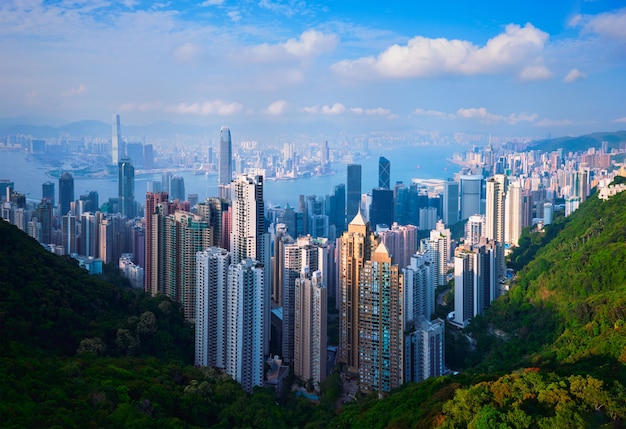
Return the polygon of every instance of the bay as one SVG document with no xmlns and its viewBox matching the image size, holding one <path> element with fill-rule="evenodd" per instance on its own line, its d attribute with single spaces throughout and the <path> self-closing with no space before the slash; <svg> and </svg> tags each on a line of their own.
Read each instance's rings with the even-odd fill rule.
<svg viewBox="0 0 626 429">
<path fill-rule="evenodd" d="M 448 161 L 454 153 L 465 148 L 456 145 L 396 147 L 390 148 L 379 154 L 364 158 L 354 160 L 354 163 L 362 165 L 362 192 L 367 192 L 378 185 L 378 166 L 379 156 L 384 156 L 391 162 L 391 184 L 401 181 L 407 186 L 413 178 L 428 179 L 446 179 L 453 176 L 459 168 Z M 266 180 L 264 190 L 266 208 L 289 205 L 297 207 L 299 194 L 324 196 L 332 193 L 335 186 L 346 182 L 346 163 L 332 163 L 331 168 L 335 174 L 287 180 Z M 0 151 L 0 179 L 8 179 L 14 182 L 16 191 L 26 194 L 29 201 L 40 201 L 42 194 L 42 184 L 47 181 L 54 182 L 58 202 L 58 180 L 45 175 L 51 168 L 43 165 L 24 151 Z M 75 198 L 90 191 L 98 191 L 100 204 L 118 195 L 117 177 L 100 178 L 75 176 Z M 184 177 L 186 194 L 197 194 L 201 201 L 208 196 L 216 196 L 218 192 L 216 176 L 195 175 L 188 170 L 173 174 Z M 136 176 L 135 182 L 136 198 L 141 203 L 148 188 L 148 181 L 161 181 L 161 173 L 150 173 Z"/>
</svg>

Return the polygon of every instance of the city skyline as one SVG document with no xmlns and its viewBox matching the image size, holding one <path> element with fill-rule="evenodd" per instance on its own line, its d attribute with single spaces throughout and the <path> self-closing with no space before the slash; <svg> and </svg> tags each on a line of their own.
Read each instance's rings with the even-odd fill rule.
<svg viewBox="0 0 626 429">
<path fill-rule="evenodd" d="M 192 3 L 176 1 L 158 4 L 129 0 L 118 3 L 46 2 L 9 0 L 0 6 L 4 25 L 0 27 L 1 81 L 0 124 L 12 124 L 19 118 L 54 126 L 88 118 L 108 122 L 112 114 L 120 114 L 128 124 L 146 124 L 158 121 L 218 127 L 223 124 L 267 136 L 316 129 L 348 132 L 397 129 L 410 126 L 429 131 L 494 133 L 499 135 L 556 136 L 625 129 L 626 112 L 620 101 L 625 95 L 623 72 L 626 61 L 626 9 L 617 1 L 541 3 L 535 0 L 518 6 L 485 0 L 469 4 L 397 2 L 391 5 L 363 1 L 357 8 L 348 3 L 262 1 L 258 3 L 209 0 Z M 236 138 L 249 138 L 242 131 Z"/>
</svg>

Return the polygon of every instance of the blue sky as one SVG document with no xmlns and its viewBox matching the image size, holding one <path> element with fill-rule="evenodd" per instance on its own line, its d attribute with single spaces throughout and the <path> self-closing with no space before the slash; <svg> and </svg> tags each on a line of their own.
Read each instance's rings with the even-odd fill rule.
<svg viewBox="0 0 626 429">
<path fill-rule="evenodd" d="M 0 117 L 38 116 L 62 123 L 86 119 L 109 121 L 112 113 L 120 113 L 125 124 L 145 124 L 157 121 L 214 125 L 247 123 L 265 134 L 288 125 L 292 129 L 318 127 L 370 131 L 412 127 L 426 131 L 490 133 L 511 136 L 575 135 L 590 132 L 626 129 L 626 6 L 623 1 L 531 1 L 519 2 L 485 1 L 464 2 L 436 1 L 244 1 L 212 0 L 147 2 L 135 0 L 3 0 L 0 5 Z"/>
</svg>

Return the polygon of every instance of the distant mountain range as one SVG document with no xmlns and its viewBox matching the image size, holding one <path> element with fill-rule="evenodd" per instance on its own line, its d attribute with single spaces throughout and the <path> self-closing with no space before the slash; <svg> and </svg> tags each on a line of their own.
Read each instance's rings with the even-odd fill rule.
<svg viewBox="0 0 626 429">
<path fill-rule="evenodd" d="M 537 141 L 532 144 L 532 149 L 540 150 L 546 152 L 550 152 L 561 148 L 568 152 L 570 151 L 575 152 L 584 151 L 591 147 L 600 148 L 603 142 L 606 141 L 609 149 L 617 149 L 626 144 L 626 131 L 618 131 L 614 132 L 600 132 L 574 137 L 569 136 L 542 140 Z"/>
</svg>

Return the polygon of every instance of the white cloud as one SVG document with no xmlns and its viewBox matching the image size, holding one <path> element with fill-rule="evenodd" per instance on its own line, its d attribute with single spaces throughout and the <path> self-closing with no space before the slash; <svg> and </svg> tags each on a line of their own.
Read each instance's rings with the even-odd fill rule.
<svg viewBox="0 0 626 429">
<path fill-rule="evenodd" d="M 201 3 L 198 5 L 202 7 L 217 6 L 223 5 L 224 1 L 225 0 L 206 0 Z"/>
<path fill-rule="evenodd" d="M 160 102 L 152 102 L 134 103 L 128 102 L 130 103 L 124 103 L 119 106 L 118 110 L 122 112 L 132 112 L 136 111 L 139 112 L 162 111 L 164 110 L 164 103 Z"/>
<path fill-rule="evenodd" d="M 623 117 L 615 119 L 614 118 L 613 122 L 620 123 L 626 123 L 626 117 Z"/>
<path fill-rule="evenodd" d="M 564 77 L 563 82 L 567 83 L 571 83 L 585 78 L 588 76 L 586 74 L 582 72 L 577 69 L 573 69 L 568 72 L 568 74 Z"/>
<path fill-rule="evenodd" d="M 181 114 L 189 114 L 203 116 L 226 116 L 238 114 L 243 111 L 243 105 L 236 102 L 225 102 L 221 100 L 211 100 L 213 101 L 197 102 L 193 103 L 183 102 L 176 104 L 168 104 L 161 102 L 148 102 L 132 103 L 134 102 L 125 103 L 119 106 L 119 111 L 131 112 L 135 111 L 140 112 L 160 111 L 163 112 Z"/>
<path fill-rule="evenodd" d="M 178 63 L 186 63 L 193 62 L 197 57 L 201 51 L 201 49 L 199 46 L 192 43 L 186 43 L 181 46 L 175 49 L 174 53 L 174 57 Z"/>
<path fill-rule="evenodd" d="M 265 114 L 272 115 L 276 116 L 285 113 L 289 105 L 289 103 L 285 100 L 281 99 L 273 102 L 263 111 Z"/>
<path fill-rule="evenodd" d="M 299 110 L 304 113 L 313 114 L 336 115 L 346 112 L 346 107 L 340 103 L 336 103 L 332 105 L 325 105 L 321 106 L 321 107 L 317 105 L 304 107 Z"/>
<path fill-rule="evenodd" d="M 519 74 L 519 78 L 525 81 L 539 80 L 552 78 L 553 74 L 548 68 L 543 65 L 534 65 L 523 68 Z"/>
<path fill-rule="evenodd" d="M 322 106 L 321 111 L 322 114 L 333 115 L 335 115 L 343 113 L 346 109 L 344 105 L 340 103 L 336 103 L 331 106 L 326 105 Z"/>
<path fill-rule="evenodd" d="M 582 24 L 584 30 L 598 34 L 604 37 L 626 41 L 626 8 L 613 12 L 602 13 L 594 16 L 588 15 L 582 16 L 575 24 Z"/>
<path fill-rule="evenodd" d="M 391 111 L 391 110 L 379 107 L 377 108 L 366 108 L 356 107 L 349 110 L 357 115 L 378 116 L 384 116 L 389 117 L 394 116 Z"/>
<path fill-rule="evenodd" d="M 235 102 L 224 102 L 220 100 L 216 100 L 212 101 L 208 101 L 201 103 L 180 103 L 173 106 L 169 106 L 166 110 L 174 113 L 185 114 L 191 114 L 203 116 L 227 116 L 240 113 L 243 109 L 243 105 Z"/>
<path fill-rule="evenodd" d="M 543 119 L 543 120 L 536 122 L 535 125 L 541 127 L 553 127 L 568 126 L 573 124 L 574 123 L 570 120 L 566 119 L 558 120 L 547 119 Z"/>
<path fill-rule="evenodd" d="M 549 35 L 528 23 L 523 27 L 512 24 L 506 26 L 505 32 L 489 40 L 483 47 L 479 47 L 468 41 L 440 38 L 434 39 L 418 36 L 409 40 L 406 46 L 394 45 L 388 48 L 377 56 L 364 57 L 354 60 L 343 60 L 331 66 L 334 71 L 348 77 L 359 77 L 410 78 L 429 77 L 445 74 L 470 75 L 503 73 L 507 71 L 523 69 L 526 64 L 538 62 Z"/>
<path fill-rule="evenodd" d="M 301 108 L 300 111 L 310 114 L 318 114 L 319 112 L 319 106 L 315 105 L 313 106 L 309 106 Z"/>
<path fill-rule="evenodd" d="M 442 118 L 453 118 L 454 116 L 455 115 L 439 111 L 433 110 L 427 110 L 419 108 L 418 108 L 413 111 L 414 115 L 423 116 L 432 116 Z"/>
<path fill-rule="evenodd" d="M 537 114 L 520 113 L 520 114 L 513 113 L 509 115 L 503 115 L 491 113 L 484 107 L 478 108 L 461 108 L 457 110 L 456 117 L 463 119 L 475 119 L 487 123 L 506 123 L 513 125 L 522 122 L 533 122 L 537 120 L 538 116 Z"/>
<path fill-rule="evenodd" d="M 240 21 L 241 19 L 241 13 L 238 11 L 229 11 L 227 14 L 231 20 L 231 21 L 236 22 Z"/>
<path fill-rule="evenodd" d="M 74 96 L 84 94 L 87 90 L 87 86 L 81 83 L 78 87 L 74 88 L 70 88 L 70 89 L 61 93 L 61 96 L 66 97 L 70 96 Z"/>
<path fill-rule="evenodd" d="M 333 50 L 338 42 L 337 36 L 330 34 L 325 34 L 315 30 L 307 30 L 301 34 L 299 38 L 291 38 L 284 43 L 274 44 L 265 43 L 245 49 L 243 55 L 237 55 L 240 60 L 260 63 L 269 63 L 293 59 L 307 59 L 315 57 L 325 52 Z"/>
</svg>

